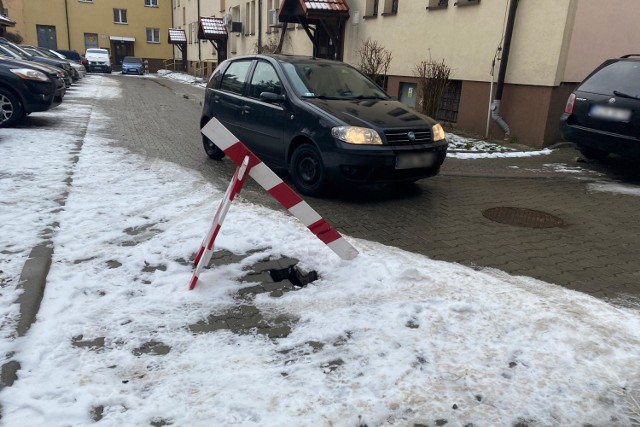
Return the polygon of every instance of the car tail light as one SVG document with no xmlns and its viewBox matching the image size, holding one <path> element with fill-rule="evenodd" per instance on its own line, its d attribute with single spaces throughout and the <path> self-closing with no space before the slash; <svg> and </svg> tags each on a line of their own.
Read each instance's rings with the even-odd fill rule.
<svg viewBox="0 0 640 427">
<path fill-rule="evenodd" d="M 569 115 L 573 113 L 574 104 L 576 97 L 576 96 L 573 92 L 569 97 L 566 104 L 565 109 L 565 113 L 569 114 Z"/>
</svg>

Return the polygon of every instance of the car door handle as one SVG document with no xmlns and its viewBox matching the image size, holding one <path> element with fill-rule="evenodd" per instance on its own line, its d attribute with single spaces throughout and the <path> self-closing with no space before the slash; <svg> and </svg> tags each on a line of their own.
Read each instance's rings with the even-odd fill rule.
<svg viewBox="0 0 640 427">
<path fill-rule="evenodd" d="M 215 103 L 219 103 L 220 101 L 220 97 L 217 95 L 216 94 L 213 98 L 213 102 Z"/>
<path fill-rule="evenodd" d="M 247 106 L 244 106 L 241 110 L 241 114 L 246 115 L 244 114 L 249 114 L 251 112 L 251 108 Z"/>
</svg>

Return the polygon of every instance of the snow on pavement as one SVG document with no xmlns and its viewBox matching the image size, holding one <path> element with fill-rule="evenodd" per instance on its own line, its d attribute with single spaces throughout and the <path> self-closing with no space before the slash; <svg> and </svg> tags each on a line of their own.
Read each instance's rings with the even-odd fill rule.
<svg viewBox="0 0 640 427">
<path fill-rule="evenodd" d="M 78 135 L 28 128 L 2 130 L 0 192 L 3 220 L 0 231 L 3 247 L 12 247 L 22 258 L 46 226 L 55 222 L 54 257 L 38 319 L 25 337 L 13 338 L 3 325 L 2 350 L 21 362 L 18 381 L 0 392 L 3 424 L 9 426 L 132 426 L 156 424 L 183 426 L 407 426 L 447 421 L 447 425 L 509 426 L 522 421 L 531 426 L 598 425 L 632 426 L 639 413 L 640 359 L 640 318 L 638 310 L 622 308 L 558 286 L 493 270 L 478 270 L 439 261 L 372 242 L 346 237 L 361 253 L 354 261 L 342 261 L 294 218 L 239 198 L 230 209 L 217 241 L 218 248 L 247 256 L 240 261 L 204 271 L 195 291 L 187 290 L 193 267 L 185 262 L 197 249 L 225 189 L 212 186 L 198 174 L 172 164 L 137 156 L 113 145 L 102 136 L 104 127 L 114 126 L 93 99 L 106 88 L 117 95 L 117 77 L 88 76 L 59 108 L 48 113 L 64 122 L 84 116 L 89 123 L 76 164 L 73 160 Z M 190 333 L 188 326 L 239 304 L 233 297 L 247 268 L 258 260 L 281 255 L 298 258 L 303 269 L 318 271 L 319 279 L 302 289 L 277 298 L 260 293 L 253 302 L 266 319 L 281 316 L 291 319 L 291 334 L 277 340 L 258 334 L 237 335 L 227 330 L 198 334 Z M 18 294 L 15 263 L 3 251 L 2 316 L 9 316 L 11 297 Z M 163 352 L 140 352 L 149 343 L 161 344 Z M 69 190 L 63 209 L 57 212 L 55 200 Z M 73 182 L 69 189 L 63 181 L 70 172 Z M 37 150 L 45 134 L 47 150 Z M 77 346 L 78 341 L 100 344 Z"/>
</svg>

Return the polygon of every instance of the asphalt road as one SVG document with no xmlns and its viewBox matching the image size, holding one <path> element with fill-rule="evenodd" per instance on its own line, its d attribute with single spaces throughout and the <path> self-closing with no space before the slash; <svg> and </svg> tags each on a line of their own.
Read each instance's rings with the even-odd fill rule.
<svg viewBox="0 0 640 427">
<path fill-rule="evenodd" d="M 551 154 L 525 158 L 468 160 L 448 158 L 440 175 L 408 187 L 379 187 L 341 191 L 327 199 L 305 198 L 309 203 L 339 231 L 349 236 L 375 241 L 437 259 L 477 267 L 493 267 L 512 274 L 529 276 L 624 304 L 632 304 L 640 294 L 640 220 L 640 196 L 600 190 L 614 183 L 640 192 L 640 174 L 635 164 L 624 159 L 613 158 L 603 163 L 585 163 L 570 144 L 562 144 Z M 117 124 L 108 128 L 109 136 L 133 152 L 172 162 L 197 171 L 213 183 L 226 186 L 236 166 L 229 159 L 218 162 L 209 160 L 202 149 L 199 125 L 203 88 L 160 78 L 112 75 L 104 78 L 118 79 L 124 96 L 100 101 Z M 562 225 L 546 228 L 503 224 L 487 217 L 482 213 L 491 208 L 516 208 L 540 211 L 532 213 L 536 219 L 546 219 L 549 214 L 562 221 Z M 282 209 L 263 189 L 249 181 L 241 193 L 242 198 L 277 209 Z M 509 212 L 514 209 L 498 209 Z"/>
</svg>

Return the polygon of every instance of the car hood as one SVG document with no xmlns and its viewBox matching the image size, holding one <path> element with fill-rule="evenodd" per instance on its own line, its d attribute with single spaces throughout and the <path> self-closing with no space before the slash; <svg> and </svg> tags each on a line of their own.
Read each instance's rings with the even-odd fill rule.
<svg viewBox="0 0 640 427">
<path fill-rule="evenodd" d="M 108 62 L 111 60 L 110 59 L 108 55 L 98 54 L 91 54 L 91 53 L 86 55 L 86 59 L 90 61 L 97 62 Z"/>
<path fill-rule="evenodd" d="M 377 129 L 402 128 L 430 128 L 437 122 L 429 117 L 416 112 L 398 101 L 392 100 L 367 99 L 363 100 L 329 100 L 312 98 L 305 101 L 343 121 L 348 125 L 366 127 Z"/>
<path fill-rule="evenodd" d="M 33 61 L 18 60 L 16 59 L 1 58 L 0 63 L 10 65 L 13 67 L 21 67 L 34 69 L 45 73 L 45 74 L 57 76 L 59 72 L 61 72 L 58 68 L 52 67 L 45 64 L 34 63 Z"/>
<path fill-rule="evenodd" d="M 127 62 L 123 62 L 122 66 L 131 67 L 135 67 L 142 68 L 143 66 L 143 65 L 139 63 L 135 63 L 131 62 L 132 63 Z"/>
</svg>

